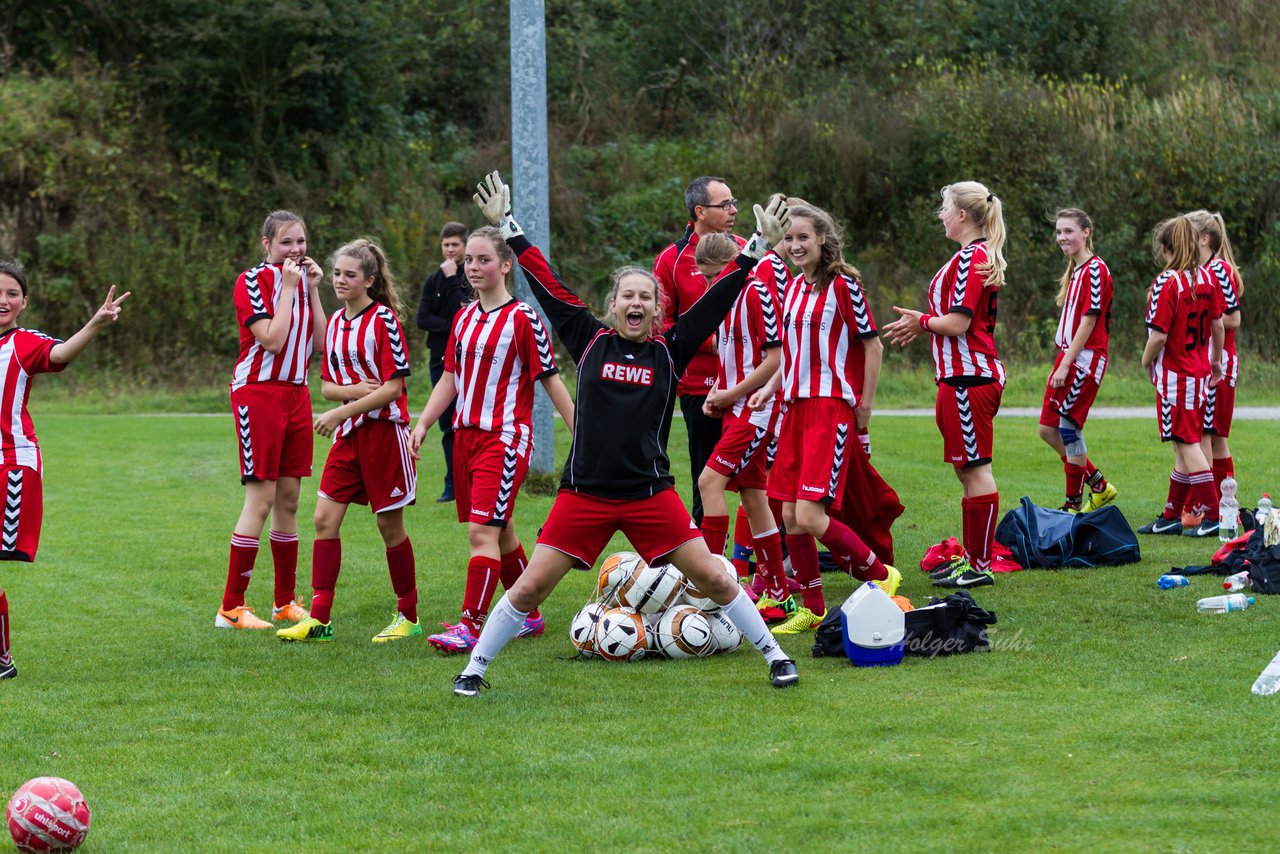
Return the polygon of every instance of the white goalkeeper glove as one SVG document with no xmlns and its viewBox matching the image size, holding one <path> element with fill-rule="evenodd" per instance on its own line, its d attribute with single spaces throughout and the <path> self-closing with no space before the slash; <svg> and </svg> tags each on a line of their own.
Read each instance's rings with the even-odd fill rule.
<svg viewBox="0 0 1280 854">
<path fill-rule="evenodd" d="M 499 172 L 495 170 L 486 176 L 477 186 L 477 192 L 472 198 L 487 220 L 493 225 L 497 226 L 504 240 L 524 233 L 511 214 L 510 187 L 502 181 Z"/>
<path fill-rule="evenodd" d="M 757 204 L 753 208 L 757 223 L 757 228 L 742 253 L 756 260 L 762 259 L 767 252 L 782 241 L 790 225 L 789 213 L 784 194 L 773 194 L 765 208 Z"/>
</svg>

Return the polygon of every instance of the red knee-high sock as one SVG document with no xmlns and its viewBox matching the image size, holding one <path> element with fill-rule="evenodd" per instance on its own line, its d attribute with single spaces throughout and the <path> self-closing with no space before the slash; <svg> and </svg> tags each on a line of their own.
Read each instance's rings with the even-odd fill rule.
<svg viewBox="0 0 1280 854">
<path fill-rule="evenodd" d="M 718 554 L 723 555 L 728 534 L 729 526 L 729 517 L 725 515 L 704 515 L 701 527 L 703 538 L 712 554 Z"/>
<path fill-rule="evenodd" d="M 398 612 L 411 622 L 418 622 L 417 608 L 418 596 L 416 586 L 416 566 L 411 540 L 407 536 L 399 545 L 386 549 L 386 558 L 393 589 L 396 596 Z"/>
<path fill-rule="evenodd" d="M 849 528 L 835 519 L 829 519 L 828 529 L 819 540 L 830 551 L 837 564 L 843 567 L 855 578 L 862 580 L 884 580 L 887 576 L 887 570 L 871 549 Z"/>
<path fill-rule="evenodd" d="M 510 590 L 523 573 L 528 561 L 522 545 L 518 543 L 515 549 L 501 556 L 500 580 L 504 590 Z M 541 615 L 539 609 L 535 609 L 529 613 L 529 619 L 535 619 Z"/>
<path fill-rule="evenodd" d="M 1064 462 L 1066 504 L 1079 508 L 1082 504 L 1084 483 L 1087 473 L 1087 467 Z"/>
<path fill-rule="evenodd" d="M 1090 458 L 1086 458 L 1085 467 L 1086 472 L 1085 477 L 1086 481 L 1090 486 L 1092 492 L 1101 492 L 1105 490 L 1107 485 L 1107 481 L 1100 470 L 1096 467 Z"/>
<path fill-rule="evenodd" d="M 962 497 L 962 533 L 961 542 L 965 549 L 967 559 L 968 544 L 970 540 L 971 517 L 970 508 L 970 499 L 966 497 Z"/>
<path fill-rule="evenodd" d="M 310 612 L 312 617 L 326 624 L 330 622 L 336 584 L 341 567 L 342 552 L 341 541 L 338 537 L 331 539 L 316 539 L 313 543 L 312 576 L 313 597 Z"/>
<path fill-rule="evenodd" d="M 1188 498 L 1186 502 L 1186 512 L 1192 516 L 1199 516 L 1207 513 L 1210 507 L 1216 505 L 1213 477 L 1212 471 L 1207 469 L 1202 471 L 1189 473 L 1188 477 L 1189 483 Z"/>
<path fill-rule="evenodd" d="M 293 601 L 296 594 L 296 579 L 299 545 L 297 533 L 287 534 L 271 530 L 270 535 L 270 547 L 272 555 L 274 572 L 274 603 L 277 608 L 282 607 Z"/>
<path fill-rule="evenodd" d="M 259 544 L 256 538 L 233 533 L 231 537 L 230 553 L 227 578 L 222 603 L 222 610 L 227 611 L 243 606 L 245 602 L 245 594 L 251 578 Z"/>
<path fill-rule="evenodd" d="M 1212 467 L 1215 474 L 1215 480 L 1218 484 L 1220 489 L 1220 482 L 1227 477 L 1233 477 L 1234 473 L 1233 457 L 1229 456 L 1220 458 L 1215 458 L 1212 462 Z"/>
<path fill-rule="evenodd" d="M 10 649 L 10 631 L 9 610 L 6 593 L 0 588 L 0 666 L 8 666 L 12 661 Z"/>
<path fill-rule="evenodd" d="M 472 556 L 468 564 L 463 606 L 460 620 L 473 634 L 478 635 L 485 620 L 497 585 L 501 576 L 501 560 L 481 555 Z"/>
<path fill-rule="evenodd" d="M 965 548 L 969 555 L 970 562 L 974 569 L 981 572 L 988 572 L 991 567 L 991 553 L 998 514 L 999 496 L 997 491 L 989 494 L 970 497 L 964 507 L 963 513 L 965 517 Z"/>
<path fill-rule="evenodd" d="M 1188 475 L 1173 469 L 1170 476 L 1170 483 L 1167 500 L 1162 516 L 1166 520 L 1179 519 L 1190 489 L 1190 481 Z"/>
<path fill-rule="evenodd" d="M 825 607 L 817 548 L 814 538 L 810 534 L 788 535 L 785 539 L 795 573 L 795 581 L 801 585 L 801 595 L 804 606 L 814 613 L 819 615 L 825 613 Z"/>
<path fill-rule="evenodd" d="M 1214 483 L 1214 501 L 1206 513 L 1206 519 L 1213 521 L 1220 521 L 1219 505 L 1222 497 L 1221 488 L 1222 481 L 1226 478 L 1233 475 L 1233 462 L 1231 457 L 1225 457 L 1212 460 L 1212 471 Z"/>
<path fill-rule="evenodd" d="M 757 574 L 762 583 L 761 595 L 775 601 L 783 601 L 788 594 L 783 567 L 782 542 L 778 529 L 773 529 L 754 539 L 754 545 L 758 556 L 757 563 Z"/>
<path fill-rule="evenodd" d="M 754 537 L 745 508 L 740 504 L 737 510 L 734 526 L 733 537 L 733 550 L 732 561 L 739 579 L 745 579 L 750 573 L 750 564 L 754 549 Z"/>
</svg>

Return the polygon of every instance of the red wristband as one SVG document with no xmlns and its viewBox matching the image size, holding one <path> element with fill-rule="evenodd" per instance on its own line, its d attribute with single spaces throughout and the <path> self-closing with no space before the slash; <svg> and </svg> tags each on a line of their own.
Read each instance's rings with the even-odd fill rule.
<svg viewBox="0 0 1280 854">
<path fill-rule="evenodd" d="M 923 330 L 930 333 L 931 331 L 928 325 L 929 320 L 933 318 L 933 315 L 922 314 L 919 318 L 918 323 Z"/>
</svg>

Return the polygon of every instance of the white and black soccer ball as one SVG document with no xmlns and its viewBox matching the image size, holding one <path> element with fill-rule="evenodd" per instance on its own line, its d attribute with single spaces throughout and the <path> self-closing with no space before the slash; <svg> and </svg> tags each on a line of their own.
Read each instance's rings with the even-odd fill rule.
<svg viewBox="0 0 1280 854">
<path fill-rule="evenodd" d="M 649 648 L 649 636 L 641 616 L 633 610 L 625 608 L 611 608 L 604 611 L 597 624 L 596 641 L 596 651 L 603 658 L 610 661 L 627 661 L 641 658 Z"/>
<path fill-rule="evenodd" d="M 721 610 L 704 614 L 707 619 L 711 629 L 713 644 L 713 653 L 731 652 L 739 648 L 743 642 L 744 636 Z"/>
<path fill-rule="evenodd" d="M 581 609 L 572 620 L 570 627 L 570 639 L 575 648 L 586 656 L 595 657 L 599 655 L 597 648 L 597 630 L 599 621 L 606 609 L 603 605 L 596 603 L 590 603 Z"/>
<path fill-rule="evenodd" d="M 617 589 L 617 598 L 620 605 L 631 608 L 642 614 L 652 614 L 664 611 L 676 603 L 685 589 L 686 582 L 684 576 L 670 564 L 657 566 L 642 565 L 621 582 Z"/>
<path fill-rule="evenodd" d="M 666 657 L 674 659 L 683 659 L 700 657 L 708 655 L 713 651 L 713 642 L 712 629 L 707 617 L 698 609 L 688 605 L 679 605 L 662 613 L 657 624 L 656 646 Z"/>
<path fill-rule="evenodd" d="M 696 583 L 693 579 L 686 579 L 686 586 L 683 596 L 683 600 L 686 604 L 705 612 L 711 612 L 718 611 L 721 606 L 705 595 L 697 588 Z M 737 572 L 732 563 L 722 555 L 713 555 L 719 567 L 726 573 L 728 578 L 737 584 Z"/>
<path fill-rule="evenodd" d="M 617 593 L 622 584 L 638 569 L 647 565 L 638 554 L 631 552 L 620 552 L 609 555 L 602 564 L 598 575 L 597 590 L 599 600 L 611 608 L 619 605 Z"/>
</svg>

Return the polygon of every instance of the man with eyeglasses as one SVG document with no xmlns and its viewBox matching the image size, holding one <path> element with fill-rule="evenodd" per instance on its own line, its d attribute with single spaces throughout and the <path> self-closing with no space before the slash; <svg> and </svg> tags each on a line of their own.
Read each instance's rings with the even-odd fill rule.
<svg viewBox="0 0 1280 854">
<path fill-rule="evenodd" d="M 653 271 L 661 285 L 662 329 L 666 330 L 706 292 L 708 285 L 695 263 L 696 246 L 701 236 L 712 232 L 731 233 L 738 208 L 730 189 L 721 177 L 704 176 L 693 179 L 684 193 L 690 220 L 682 237 L 663 250 L 655 259 Z M 687 433 L 692 476 L 692 517 L 701 527 L 704 512 L 696 481 L 716 446 L 721 434 L 721 420 L 704 414 L 703 405 L 718 373 L 718 354 L 714 336 L 705 341 L 680 378 L 677 390 Z M 733 237 L 740 246 L 745 245 L 744 239 Z"/>
</svg>

